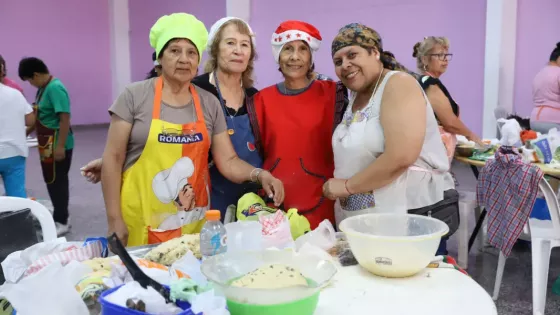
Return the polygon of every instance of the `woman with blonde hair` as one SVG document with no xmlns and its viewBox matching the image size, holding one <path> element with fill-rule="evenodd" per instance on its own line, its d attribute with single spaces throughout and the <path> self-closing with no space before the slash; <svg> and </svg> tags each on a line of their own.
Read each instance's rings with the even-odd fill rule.
<svg viewBox="0 0 560 315">
<path fill-rule="evenodd" d="M 383 49 L 381 37 L 375 30 L 362 24 L 352 23 L 340 29 L 332 44 L 332 56 L 337 76 L 351 92 L 350 103 L 344 114 L 342 122 L 337 126 L 332 137 L 335 164 L 334 177 L 323 186 L 324 195 L 336 201 L 335 210 L 337 224 L 347 217 L 370 212 L 414 213 L 433 216 L 446 222 L 450 227 L 450 235 L 458 228 L 458 194 L 454 188 L 454 182 L 449 172 L 449 165 L 430 103 L 424 95 L 418 83 L 394 57 L 392 53 Z M 443 240 L 440 253 L 445 253 L 445 240 Z"/>
<path fill-rule="evenodd" d="M 254 34 L 247 22 L 235 17 L 226 17 L 217 21 L 210 29 L 207 48 L 209 58 L 205 65 L 205 74 L 196 77 L 192 82 L 196 85 L 215 95 L 219 101 L 227 122 L 227 132 L 239 158 L 256 167 L 262 167 L 262 159 L 256 149 L 254 136 L 249 119 L 246 106 L 247 99 L 259 91 L 254 86 L 254 62 L 256 58 L 255 41 Z M 250 183 L 239 184 L 231 182 L 222 175 L 214 163 L 210 160 L 211 196 L 211 204 L 213 209 L 219 209 L 222 213 L 222 217 L 229 205 L 235 204 L 242 195 L 248 192 L 255 192 L 257 187 Z"/>
<path fill-rule="evenodd" d="M 450 61 L 452 60 L 453 54 L 449 53 L 450 42 L 446 37 L 441 37 L 429 36 L 414 45 L 413 54 L 417 61 L 417 65 L 419 72 L 415 76 L 426 93 L 431 103 L 439 125 L 441 135 L 447 150 L 448 158 L 452 160 L 457 142 L 455 134 L 462 135 L 478 144 L 483 145 L 481 139 L 464 124 L 459 117 L 460 112 L 459 107 L 447 89 L 439 79 L 447 70 Z"/>
</svg>

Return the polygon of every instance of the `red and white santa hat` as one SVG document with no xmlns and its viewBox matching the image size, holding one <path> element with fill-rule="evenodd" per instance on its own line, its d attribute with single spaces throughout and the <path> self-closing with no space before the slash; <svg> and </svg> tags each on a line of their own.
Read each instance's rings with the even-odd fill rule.
<svg viewBox="0 0 560 315">
<path fill-rule="evenodd" d="M 307 42 L 311 49 L 312 53 L 319 49 L 322 39 L 319 30 L 311 24 L 305 22 L 294 20 L 290 20 L 282 23 L 280 25 L 273 34 L 271 41 L 273 54 L 277 63 L 279 63 L 279 57 L 283 47 L 287 43 L 292 41 L 301 40 Z"/>
</svg>

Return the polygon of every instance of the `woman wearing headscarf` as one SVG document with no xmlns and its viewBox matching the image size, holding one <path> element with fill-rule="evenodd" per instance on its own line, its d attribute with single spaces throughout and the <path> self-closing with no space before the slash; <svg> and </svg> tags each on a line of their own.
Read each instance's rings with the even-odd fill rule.
<svg viewBox="0 0 560 315">
<path fill-rule="evenodd" d="M 310 24 L 299 21 L 287 21 L 280 24 L 272 36 L 271 40 L 274 58 L 285 81 L 266 88 L 257 93 L 247 105 L 258 148 L 263 157 L 263 168 L 268 170 L 284 183 L 286 197 L 284 203 L 285 209 L 295 208 L 309 220 L 312 230 L 324 219 L 334 222 L 334 203 L 322 196 L 322 186 L 327 179 L 332 177 L 334 166 L 331 142 L 332 130 L 339 122 L 344 111 L 346 90 L 342 84 L 325 80 L 315 80 L 313 57 L 313 53 L 319 49 L 322 39 L 318 30 Z"/>
<path fill-rule="evenodd" d="M 256 53 L 253 31 L 247 23 L 241 19 L 233 17 L 226 17 L 217 21 L 210 29 L 207 47 L 209 57 L 205 66 L 205 73 L 193 79 L 192 83 L 216 96 L 220 102 L 220 106 L 225 116 L 227 127 L 227 132 L 238 157 L 255 167 L 262 167 L 262 159 L 256 149 L 254 135 L 249 120 L 246 107 L 247 100 L 259 91 L 253 87 L 254 83 L 253 72 Z M 255 185 L 250 183 L 240 184 L 232 182 L 220 173 L 215 163 L 211 159 L 210 164 L 211 194 L 211 208 L 220 210 L 223 218 L 228 206 L 237 203 L 238 199 L 247 192 L 256 191 Z"/>
<path fill-rule="evenodd" d="M 558 42 L 555 48 L 550 55 L 548 64 L 538 72 L 533 81 L 533 98 L 534 108 L 531 113 L 530 124 L 531 129 L 543 133 L 548 133 L 549 129 L 556 128 L 560 130 L 560 42 Z"/>
<path fill-rule="evenodd" d="M 439 37 L 431 36 L 425 37 L 423 41 L 416 43 L 413 49 L 413 57 L 417 59 L 417 64 L 420 74 L 415 74 L 416 78 L 424 90 L 434 110 L 436 118 L 439 124 L 440 133 L 443 141 L 446 147 L 448 157 L 451 162 L 453 158 L 457 142 L 456 134 L 462 135 L 478 144 L 483 145 L 482 140 L 463 123 L 459 117 L 459 106 L 451 96 L 451 95 L 440 79 L 440 77 L 446 72 L 449 63 L 454 55 L 449 53 L 449 40 L 445 37 Z"/>
<path fill-rule="evenodd" d="M 343 117 L 343 121 L 337 126 L 332 138 L 335 166 L 334 177 L 324 185 L 325 196 L 337 201 L 335 208 L 337 223 L 347 217 L 370 212 L 416 213 L 426 214 L 433 209 L 432 216 L 446 220 L 453 230 L 458 222 L 458 212 L 457 201 L 451 207 L 437 208 L 447 200 L 457 197 L 453 180 L 449 173 L 449 164 L 432 108 L 417 81 L 408 73 L 397 70 L 407 70 L 396 61 L 392 53 L 383 50 L 381 38 L 376 31 L 362 24 L 352 23 L 342 28 L 333 41 L 331 50 L 337 76 L 351 92 L 350 103 Z"/>
<path fill-rule="evenodd" d="M 159 18 L 150 31 L 150 43 L 156 52 L 163 73 L 160 77 L 130 84 L 110 108 L 111 120 L 106 147 L 103 156 L 102 183 L 109 224 L 109 233 L 115 232 L 123 242 L 133 245 L 161 242 L 188 233 L 194 233 L 200 230 L 204 222 L 204 212 L 208 209 L 210 200 L 209 189 L 208 154 L 210 150 L 217 167 L 229 180 L 239 183 L 247 181 L 260 182 L 267 193 L 279 204 L 283 201 L 283 184 L 268 172 L 251 166 L 237 156 L 230 141 L 220 103 L 212 94 L 191 84 L 207 42 L 208 33 L 203 23 L 190 14 L 176 13 Z"/>
</svg>

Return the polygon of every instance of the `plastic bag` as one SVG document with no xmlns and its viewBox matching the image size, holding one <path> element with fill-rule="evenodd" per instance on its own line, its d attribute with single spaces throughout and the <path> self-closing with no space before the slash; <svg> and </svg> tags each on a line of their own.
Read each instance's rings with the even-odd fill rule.
<svg viewBox="0 0 560 315">
<path fill-rule="evenodd" d="M 521 126 L 520 126 L 518 121 L 514 119 L 504 119 L 502 118 L 497 120 L 498 124 L 502 124 L 500 129 L 502 138 L 500 140 L 501 145 L 508 146 L 515 146 L 519 147 L 521 144 L 521 139 L 520 134 L 522 130 Z"/>
<path fill-rule="evenodd" d="M 267 216 L 263 216 L 259 217 L 259 221 L 262 225 L 263 243 L 263 248 L 272 248 L 270 247 L 281 249 L 291 248 L 295 248 L 295 244 L 291 234 L 290 225 L 288 219 L 280 209 L 275 214 Z"/>
</svg>

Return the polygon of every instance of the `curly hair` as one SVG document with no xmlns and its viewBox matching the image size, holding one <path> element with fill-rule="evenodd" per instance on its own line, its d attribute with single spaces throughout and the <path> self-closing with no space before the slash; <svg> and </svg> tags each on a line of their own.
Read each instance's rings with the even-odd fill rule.
<svg viewBox="0 0 560 315">
<path fill-rule="evenodd" d="M 237 29 L 240 33 L 244 35 L 248 35 L 250 38 L 254 36 L 248 26 L 243 21 L 236 19 L 232 19 L 224 24 L 220 29 L 214 39 L 210 46 L 209 53 L 209 59 L 206 61 L 204 69 L 205 73 L 210 73 L 216 70 L 218 66 L 219 44 L 222 39 L 223 31 L 228 25 L 235 25 Z M 251 42 L 251 54 L 249 60 L 248 65 L 246 69 L 242 74 L 242 83 L 245 88 L 252 87 L 254 86 L 255 79 L 254 76 L 254 62 L 257 58 L 257 53 L 252 41 Z"/>
<path fill-rule="evenodd" d="M 449 49 L 450 44 L 449 40 L 445 37 L 440 37 L 430 36 L 424 38 L 421 42 L 417 42 L 413 48 L 413 52 L 412 56 L 416 58 L 417 62 L 417 69 L 425 71 L 425 65 L 423 59 L 423 57 L 427 56 L 433 49 L 437 45 L 442 45 L 445 49 Z"/>
</svg>

